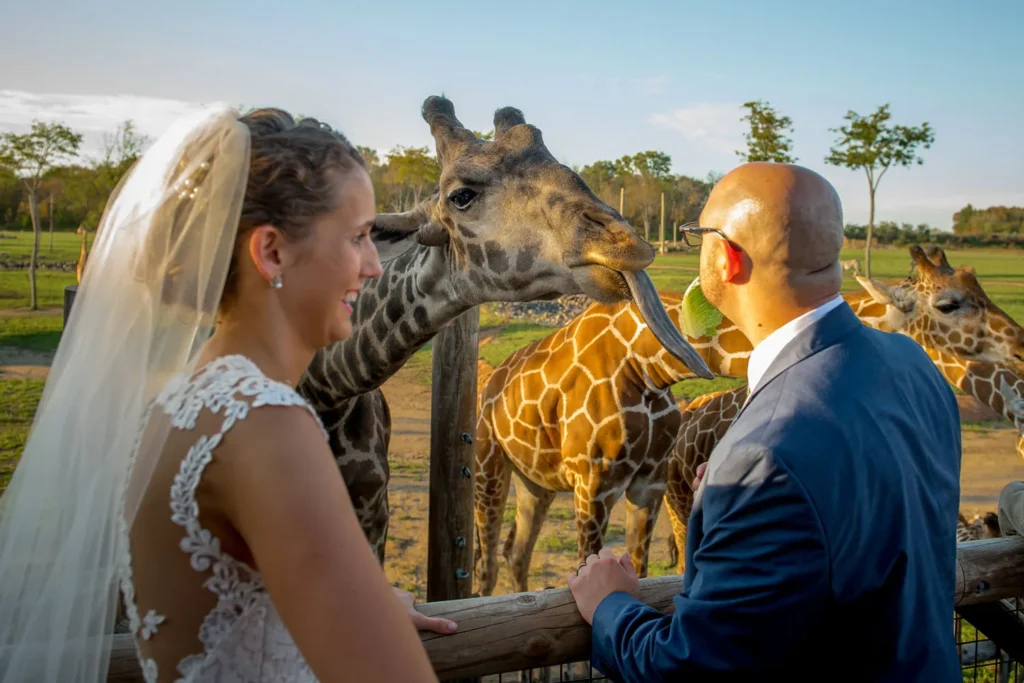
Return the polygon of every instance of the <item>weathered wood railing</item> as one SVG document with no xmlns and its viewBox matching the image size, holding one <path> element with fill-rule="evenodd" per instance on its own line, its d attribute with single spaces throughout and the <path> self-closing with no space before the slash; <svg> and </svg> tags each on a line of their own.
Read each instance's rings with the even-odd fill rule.
<svg viewBox="0 0 1024 683">
<path fill-rule="evenodd" d="M 458 633 L 450 635 L 422 634 L 422 640 L 437 673 L 442 680 L 486 675 L 589 660 L 590 629 L 578 613 L 568 588 L 538 592 L 466 599 L 424 604 L 418 609 L 426 615 L 449 617 L 459 623 Z M 976 605 L 1024 594 L 1024 538 L 982 540 L 961 544 L 958 548 L 954 602 L 956 606 Z M 142 681 L 130 636 L 117 635 L 107 682 L 136 683 Z M 681 589 L 682 577 L 675 575 L 641 580 L 641 598 L 648 604 L 666 613 L 672 612 L 672 599 Z"/>
</svg>

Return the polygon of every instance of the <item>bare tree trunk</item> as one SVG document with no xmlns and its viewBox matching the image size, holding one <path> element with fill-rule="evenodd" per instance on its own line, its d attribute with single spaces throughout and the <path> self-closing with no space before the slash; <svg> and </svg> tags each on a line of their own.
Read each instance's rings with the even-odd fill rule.
<svg viewBox="0 0 1024 683">
<path fill-rule="evenodd" d="M 660 251 L 661 255 L 666 253 L 665 228 L 665 195 L 662 191 L 660 202 L 660 222 L 659 231 Z"/>
<path fill-rule="evenodd" d="M 33 247 L 29 267 L 30 291 L 30 310 L 38 310 L 38 305 L 36 274 L 36 270 L 39 253 L 41 229 L 38 212 L 38 200 L 36 188 L 30 188 L 29 193 L 30 216 L 33 228 Z"/>
<path fill-rule="evenodd" d="M 624 185 L 620 189 L 619 211 L 620 215 L 624 215 L 623 210 L 624 212 Z"/>
<path fill-rule="evenodd" d="M 55 197 L 53 192 L 51 189 L 49 200 L 49 251 L 53 252 L 53 241 L 54 219 L 54 205 Z"/>
<path fill-rule="evenodd" d="M 672 233 L 672 241 L 674 245 L 678 243 L 679 232 L 676 228 L 675 223 L 675 200 L 674 197 L 671 201 L 670 206 L 669 215 Z"/>
<path fill-rule="evenodd" d="M 872 185 L 870 189 L 870 199 L 869 222 L 867 230 L 867 238 L 865 248 L 865 273 L 864 277 L 871 278 L 871 253 L 873 238 L 873 233 L 875 210 L 875 189 Z"/>
</svg>

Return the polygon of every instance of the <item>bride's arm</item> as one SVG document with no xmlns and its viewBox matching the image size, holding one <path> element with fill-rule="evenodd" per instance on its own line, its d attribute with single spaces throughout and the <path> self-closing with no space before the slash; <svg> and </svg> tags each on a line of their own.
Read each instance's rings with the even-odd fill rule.
<svg viewBox="0 0 1024 683">
<path fill-rule="evenodd" d="M 304 410 L 296 408 L 262 407 L 235 426 L 217 460 L 216 494 L 224 503 L 224 511 L 246 541 L 281 617 L 317 677 L 322 681 L 437 681 L 410 617 L 384 575 L 362 531 L 335 461 L 315 420 Z"/>
</svg>

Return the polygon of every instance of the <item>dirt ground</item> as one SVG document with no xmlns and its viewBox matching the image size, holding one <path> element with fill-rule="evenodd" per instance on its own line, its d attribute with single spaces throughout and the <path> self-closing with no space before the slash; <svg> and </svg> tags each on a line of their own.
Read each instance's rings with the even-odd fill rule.
<svg viewBox="0 0 1024 683">
<path fill-rule="evenodd" d="M 390 462 L 392 470 L 391 517 L 385 567 L 390 580 L 421 595 L 425 594 L 427 551 L 430 389 L 412 379 L 408 370 L 403 370 L 385 384 L 383 390 L 392 411 L 393 428 Z M 999 491 L 1009 480 L 1024 480 L 1024 463 L 1015 454 L 1015 431 L 1008 427 L 986 427 L 970 426 L 964 429 L 961 489 L 961 510 L 967 517 L 995 510 Z M 564 586 L 566 576 L 576 565 L 576 543 L 572 515 L 572 496 L 561 493 L 553 505 L 539 538 L 532 562 L 529 583 L 530 590 Z M 650 555 L 652 574 L 673 573 L 675 568 L 668 568 L 668 539 L 671 533 L 667 514 L 663 511 L 659 516 Z M 619 503 L 613 511 L 609 525 L 610 545 L 618 552 L 624 551 L 625 506 Z M 512 592 L 507 571 L 502 564 L 496 594 Z M 502 543 L 508 530 L 507 522 L 503 527 Z M 514 486 L 508 504 L 514 503 Z"/>
</svg>

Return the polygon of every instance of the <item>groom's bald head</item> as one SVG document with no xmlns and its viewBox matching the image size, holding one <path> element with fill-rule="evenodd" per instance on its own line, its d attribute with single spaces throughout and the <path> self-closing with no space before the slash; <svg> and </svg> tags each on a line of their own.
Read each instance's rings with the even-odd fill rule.
<svg viewBox="0 0 1024 683">
<path fill-rule="evenodd" d="M 840 199 L 831 184 L 820 175 L 806 168 L 792 164 L 752 162 L 734 169 L 716 184 L 700 217 L 700 227 L 720 229 L 727 236 L 733 249 L 718 235 L 704 236 L 701 253 L 701 280 L 706 296 L 744 329 L 748 318 L 755 336 L 764 331 L 764 336 L 794 317 L 836 296 L 841 289 L 842 273 L 839 258 L 843 240 L 843 223 Z"/>
</svg>

